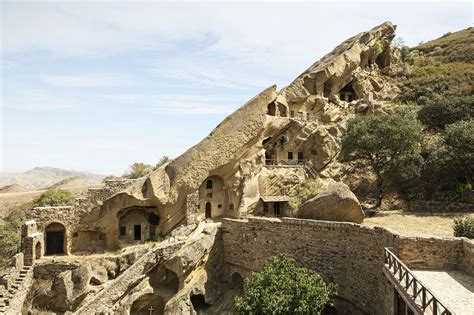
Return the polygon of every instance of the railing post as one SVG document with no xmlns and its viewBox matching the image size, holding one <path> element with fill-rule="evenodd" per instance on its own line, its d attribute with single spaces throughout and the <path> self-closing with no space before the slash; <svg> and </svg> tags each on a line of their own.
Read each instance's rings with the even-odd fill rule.
<svg viewBox="0 0 474 315">
<path fill-rule="evenodd" d="M 433 315 L 437 315 L 439 313 L 437 312 L 438 304 L 437 306 L 438 302 L 437 300 L 434 296 L 432 299 L 433 303 Z"/>
<path fill-rule="evenodd" d="M 423 311 L 426 307 L 426 291 L 425 287 L 422 287 L 422 303 Z"/>
</svg>

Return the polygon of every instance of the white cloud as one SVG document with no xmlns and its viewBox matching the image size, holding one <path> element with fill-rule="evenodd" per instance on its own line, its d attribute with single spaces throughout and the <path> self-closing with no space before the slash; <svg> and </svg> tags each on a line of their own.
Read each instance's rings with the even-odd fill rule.
<svg viewBox="0 0 474 315">
<path fill-rule="evenodd" d="M 43 81 L 47 83 L 55 86 L 70 87 L 96 87 L 113 86 L 117 86 L 126 85 L 132 83 L 132 80 L 126 76 L 121 75 L 107 74 L 93 74 L 89 75 L 44 75 L 40 77 Z"/>
</svg>

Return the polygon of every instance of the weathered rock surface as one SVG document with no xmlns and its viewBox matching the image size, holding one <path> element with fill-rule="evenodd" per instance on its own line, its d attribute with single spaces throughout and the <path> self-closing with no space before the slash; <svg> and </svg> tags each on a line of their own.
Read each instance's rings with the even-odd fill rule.
<svg viewBox="0 0 474 315">
<path fill-rule="evenodd" d="M 314 197 L 308 200 L 301 205 L 297 212 L 297 217 L 300 218 L 321 220 L 350 222 L 361 223 L 364 218 L 364 214 L 357 198 L 347 185 L 337 182 L 335 182 L 328 185 L 328 186 L 325 190 Z"/>
</svg>

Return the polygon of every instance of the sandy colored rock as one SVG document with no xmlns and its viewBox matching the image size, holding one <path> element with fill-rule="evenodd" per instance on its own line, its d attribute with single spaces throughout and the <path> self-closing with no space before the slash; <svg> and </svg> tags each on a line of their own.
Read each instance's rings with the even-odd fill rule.
<svg viewBox="0 0 474 315">
<path fill-rule="evenodd" d="M 322 192 L 302 204 L 298 210 L 296 216 L 300 218 L 322 220 L 362 223 L 364 218 L 364 214 L 357 198 L 347 185 L 337 182 L 335 182 L 328 185 L 328 187 Z"/>
</svg>

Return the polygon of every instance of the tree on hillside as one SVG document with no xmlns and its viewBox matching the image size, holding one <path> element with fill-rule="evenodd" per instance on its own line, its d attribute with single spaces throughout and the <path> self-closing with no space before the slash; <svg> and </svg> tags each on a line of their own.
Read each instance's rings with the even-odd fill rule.
<svg viewBox="0 0 474 315">
<path fill-rule="evenodd" d="M 137 163 L 133 163 L 129 168 L 129 171 L 123 176 L 130 179 L 136 179 L 147 175 L 153 171 L 153 167 L 151 165 L 140 162 L 135 162 Z"/>
<path fill-rule="evenodd" d="M 256 315 L 267 314 L 321 314 L 327 308 L 333 306 L 333 302 L 336 292 L 336 288 L 334 284 L 326 284 L 319 274 L 306 268 L 298 267 L 294 259 L 280 255 L 271 259 L 263 268 L 261 272 L 253 273 L 245 282 L 245 290 L 243 296 L 235 298 L 235 309 L 240 314 L 252 314 Z"/>
<path fill-rule="evenodd" d="M 463 97 L 443 98 L 438 98 L 431 101 L 420 109 L 418 113 L 418 119 L 431 130 L 436 131 L 442 131 L 447 125 L 452 124 L 458 121 L 474 119 L 474 96 L 461 96 Z"/>
<path fill-rule="evenodd" d="M 446 147 L 446 151 L 449 157 L 451 172 L 452 176 L 456 175 L 464 179 L 466 184 L 472 185 L 474 178 L 474 120 L 467 121 L 461 121 L 447 126 L 445 131 L 444 142 Z"/>
<path fill-rule="evenodd" d="M 34 198 L 33 205 L 35 207 L 58 206 L 64 206 L 71 205 L 75 202 L 76 198 L 74 196 L 70 191 L 61 189 L 50 189 L 43 193 L 35 199 Z"/>
<path fill-rule="evenodd" d="M 409 168 L 419 159 L 419 150 L 422 139 L 421 126 L 414 120 L 400 115 L 359 116 L 353 119 L 348 122 L 347 131 L 342 140 L 342 148 L 341 157 L 343 161 L 353 161 L 357 163 L 362 167 L 368 166 L 370 171 L 376 176 L 375 195 L 376 202 L 375 208 L 380 207 L 384 194 L 384 187 L 390 176 L 396 170 L 403 170 L 404 167 Z"/>
</svg>

